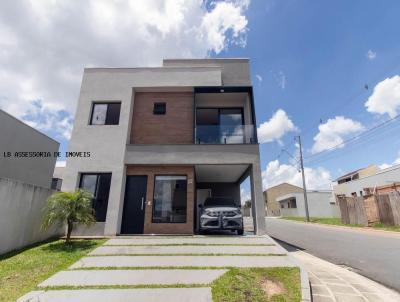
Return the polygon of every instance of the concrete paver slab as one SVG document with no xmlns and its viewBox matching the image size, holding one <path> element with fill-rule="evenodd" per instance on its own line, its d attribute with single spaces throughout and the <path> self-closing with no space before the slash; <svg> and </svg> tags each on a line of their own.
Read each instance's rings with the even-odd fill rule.
<svg viewBox="0 0 400 302">
<path fill-rule="evenodd" d="M 69 268 L 71 269 L 105 267 L 281 267 L 283 266 L 292 267 L 296 265 L 290 261 L 288 257 L 284 256 L 95 256 L 93 257 L 85 257 L 78 261 Z"/>
<path fill-rule="evenodd" d="M 270 238 L 266 236 L 245 236 L 247 237 L 239 236 L 235 237 L 235 236 L 230 237 L 224 236 L 203 236 L 181 237 L 151 237 L 135 236 L 137 237 L 123 238 L 114 238 L 107 241 L 105 245 L 135 245 L 166 244 L 230 244 L 245 245 L 250 244 L 275 244 L 275 242 Z"/>
<path fill-rule="evenodd" d="M 174 302 L 178 301 L 193 302 L 212 302 L 211 288 L 204 288 L 157 288 L 135 289 L 93 289 L 71 290 L 55 290 L 34 292 L 33 296 L 31 292 L 30 297 L 24 296 L 17 300 L 17 302 L 90 302 L 96 301 L 97 302 L 143 302 Z"/>
<path fill-rule="evenodd" d="M 180 246 L 102 246 L 97 248 L 88 255 L 110 255 L 115 254 L 119 255 L 128 254 L 286 254 L 286 252 L 283 248 L 276 246 L 202 246 L 193 246 L 184 245 Z"/>
<path fill-rule="evenodd" d="M 54 286 L 99 286 L 104 285 L 108 286 L 115 285 L 151 285 L 160 284 L 164 285 L 179 284 L 209 284 L 222 275 L 228 270 L 216 270 L 85 270 L 63 271 L 57 273 L 39 285 L 39 287 Z"/>
</svg>

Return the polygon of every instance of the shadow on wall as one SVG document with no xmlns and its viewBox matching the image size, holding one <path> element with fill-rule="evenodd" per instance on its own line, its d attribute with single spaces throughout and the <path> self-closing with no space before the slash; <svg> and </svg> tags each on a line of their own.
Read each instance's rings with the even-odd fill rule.
<svg viewBox="0 0 400 302">
<path fill-rule="evenodd" d="M 61 236 L 64 231 L 62 227 L 53 227 L 46 231 L 41 230 L 41 226 L 43 214 L 42 210 L 46 203 L 47 198 L 55 191 L 45 188 L 28 184 L 18 181 L 4 178 L 0 178 L 0 254 L 27 246 L 34 243 L 45 240 L 52 237 Z"/>
</svg>

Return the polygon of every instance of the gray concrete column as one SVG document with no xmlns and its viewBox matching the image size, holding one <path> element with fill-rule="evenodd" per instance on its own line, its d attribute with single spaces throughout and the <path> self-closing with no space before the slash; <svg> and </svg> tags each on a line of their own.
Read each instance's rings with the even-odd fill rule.
<svg viewBox="0 0 400 302">
<path fill-rule="evenodd" d="M 250 182 L 252 198 L 252 210 L 254 229 L 255 234 L 262 235 L 266 234 L 265 215 L 265 204 L 262 191 L 262 182 L 260 165 L 259 161 L 252 164 L 250 172 Z"/>
<path fill-rule="evenodd" d="M 104 235 L 113 236 L 119 234 L 121 225 L 123 207 L 125 187 L 126 175 L 126 170 L 125 165 L 122 170 L 113 171 L 112 174 L 110 190 L 107 212 L 105 227 L 104 231 Z"/>
</svg>

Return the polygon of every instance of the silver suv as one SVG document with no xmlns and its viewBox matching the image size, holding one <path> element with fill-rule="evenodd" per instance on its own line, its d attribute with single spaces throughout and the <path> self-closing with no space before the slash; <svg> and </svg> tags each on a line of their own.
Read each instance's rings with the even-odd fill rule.
<svg viewBox="0 0 400 302">
<path fill-rule="evenodd" d="M 210 230 L 226 230 L 237 231 L 238 235 L 243 235 L 243 219 L 241 211 L 241 207 L 235 203 L 233 199 L 229 198 L 214 197 L 210 197 L 205 200 L 204 205 L 199 205 L 200 209 L 200 234 Z"/>
</svg>

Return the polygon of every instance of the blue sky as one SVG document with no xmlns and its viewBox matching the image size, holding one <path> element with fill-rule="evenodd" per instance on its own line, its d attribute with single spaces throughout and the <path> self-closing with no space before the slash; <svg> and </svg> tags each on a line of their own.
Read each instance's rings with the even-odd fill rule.
<svg viewBox="0 0 400 302">
<path fill-rule="evenodd" d="M 284 148 L 296 157 L 295 134 L 302 136 L 308 184 L 313 188 L 329 187 L 330 181 L 345 172 L 371 164 L 387 165 L 400 162 L 399 122 L 395 120 L 374 132 L 350 143 L 338 144 L 400 113 L 400 28 L 398 20 L 400 9 L 400 1 L 345 0 L 339 1 L 274 0 L 190 1 L 160 0 L 111 2 L 103 0 L 40 2 L 17 1 L 0 3 L 0 33 L 2 37 L 0 57 L 0 107 L 61 142 L 61 151 L 67 150 L 84 66 L 158 66 L 164 57 L 248 57 L 251 61 L 251 70 L 255 94 L 256 112 L 259 131 L 264 187 L 284 181 L 300 184 L 300 177 L 293 159 L 280 151 Z M 368 110 L 365 103 L 370 99 Z M 324 155 L 314 155 L 322 151 Z"/>
<path fill-rule="evenodd" d="M 378 1 L 295 1 L 252 1 L 247 13 L 249 29 L 246 48 L 231 48 L 219 56 L 245 56 L 251 58 L 258 122 L 268 120 L 276 110 L 283 109 L 301 132 L 306 159 L 309 155 L 321 118 L 324 123 L 330 118 L 341 115 L 360 122 L 366 129 L 390 117 L 386 114 L 374 114 L 367 111 L 364 105 L 376 84 L 386 78 L 400 74 L 400 27 L 398 21 L 400 2 L 394 1 L 376 2 Z M 399 129 L 393 127 L 381 132 L 378 139 L 373 139 L 369 144 L 348 145 L 326 156 L 318 162 L 311 162 L 307 166 L 314 168 L 321 166 L 330 171 L 333 178 L 343 172 L 359 168 L 371 164 L 391 163 L 397 158 L 400 147 Z M 278 156 L 282 147 L 276 142 L 261 144 L 263 168 Z M 293 137 L 296 133 L 288 133 L 282 139 L 285 148 L 291 153 L 295 153 Z M 290 160 L 284 153 L 279 160 L 284 163 Z M 284 89 L 278 79 L 283 74 L 285 78 Z M 257 80 L 256 75 L 263 77 L 261 82 Z M 365 89 L 366 83 L 370 89 Z"/>
</svg>

